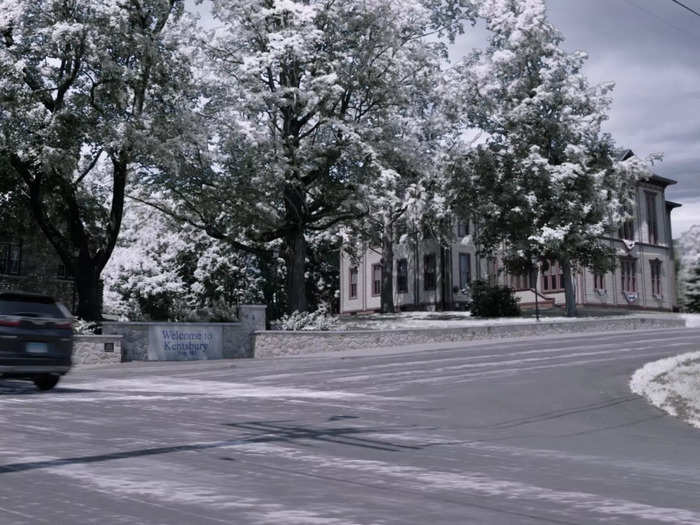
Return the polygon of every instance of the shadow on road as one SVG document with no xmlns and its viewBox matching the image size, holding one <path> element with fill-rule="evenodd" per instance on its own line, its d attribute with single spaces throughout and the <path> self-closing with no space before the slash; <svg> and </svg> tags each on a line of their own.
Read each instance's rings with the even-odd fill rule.
<svg viewBox="0 0 700 525">
<path fill-rule="evenodd" d="M 398 433 L 400 429 L 387 429 L 354 427 L 346 428 L 331 428 L 295 425 L 289 425 L 290 421 L 250 421 L 252 422 L 232 423 L 224 425 L 250 433 L 247 437 L 213 442 L 168 446 L 87 456 L 0 465 L 0 474 L 18 472 L 77 464 L 86 464 L 138 457 L 152 456 L 177 452 L 199 451 L 255 443 L 310 441 L 331 442 L 350 446 L 395 452 L 406 450 L 421 450 L 424 446 L 407 446 L 386 441 L 361 437 L 362 434 L 381 433 Z"/>
<path fill-rule="evenodd" d="M 252 434 L 247 441 L 258 442 L 273 442 L 278 441 L 289 442 L 301 440 L 319 441 L 337 443 L 350 446 L 394 452 L 404 450 L 420 450 L 423 446 L 414 446 L 402 445 L 386 441 L 361 437 L 362 434 L 381 432 L 383 430 L 358 427 L 350 427 L 336 428 L 290 425 L 288 421 L 277 421 L 267 422 L 251 421 L 253 422 L 232 423 L 226 425 Z M 335 421 L 352 417 L 353 416 L 334 416 L 328 421 Z"/>
<path fill-rule="evenodd" d="M 642 398 L 637 395 L 628 395 L 600 402 L 548 411 L 489 424 L 472 426 L 463 426 L 462 429 L 473 430 L 503 430 L 531 424 L 534 424 L 589 412 L 599 411 L 627 403 L 641 400 Z"/>
<path fill-rule="evenodd" d="M 5 396 L 17 396 L 34 395 L 43 396 L 59 394 L 90 393 L 95 390 L 57 387 L 47 392 L 40 392 L 31 381 L 0 380 L 0 397 Z"/>
</svg>

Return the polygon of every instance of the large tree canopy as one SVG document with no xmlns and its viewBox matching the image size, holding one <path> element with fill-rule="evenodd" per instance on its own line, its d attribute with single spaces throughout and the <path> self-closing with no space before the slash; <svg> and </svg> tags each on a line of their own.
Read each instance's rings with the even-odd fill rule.
<svg viewBox="0 0 700 525">
<path fill-rule="evenodd" d="M 78 315 L 91 321 L 100 317 L 100 275 L 115 246 L 122 219 L 125 191 L 130 177 L 140 169 L 163 167 L 186 127 L 180 109 L 187 106 L 190 59 L 184 52 L 184 24 L 179 24 L 183 9 L 182 0 L 145 0 L 118 2 L 107 0 L 0 0 L 0 153 L 20 181 L 16 190 L 31 208 L 33 217 L 75 278 L 79 297 Z"/>
<path fill-rule="evenodd" d="M 357 199 L 357 190 L 384 168 L 393 169 L 386 156 L 377 154 L 377 144 L 383 140 L 387 121 L 413 101 L 416 83 L 445 56 L 442 44 L 426 35 L 454 34 L 473 11 L 467 0 L 374 0 L 359 2 L 352 0 L 215 0 L 213 14 L 220 28 L 207 39 L 207 97 L 202 112 L 209 131 L 184 160 L 189 167 L 180 176 L 153 180 L 159 184 L 165 182 L 180 206 L 171 213 L 201 227 L 217 238 L 230 240 L 236 247 L 260 254 L 278 252 L 286 262 L 289 310 L 307 309 L 305 287 L 308 241 L 315 234 L 364 212 Z"/>
</svg>

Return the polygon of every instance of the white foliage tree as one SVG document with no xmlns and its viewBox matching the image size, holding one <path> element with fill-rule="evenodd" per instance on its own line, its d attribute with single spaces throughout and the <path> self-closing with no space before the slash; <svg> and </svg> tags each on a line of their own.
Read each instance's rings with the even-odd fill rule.
<svg viewBox="0 0 700 525">
<path fill-rule="evenodd" d="M 355 192 L 372 170 L 358 170 L 358 166 L 381 163 L 382 157 L 375 156 L 374 145 L 382 137 L 384 120 L 405 102 L 415 74 L 420 73 L 434 56 L 424 38 L 430 33 L 455 34 L 472 11 L 471 1 L 463 0 L 213 0 L 214 18 L 221 28 L 207 39 L 209 94 L 204 112 L 212 131 L 209 137 L 203 137 L 191 158 L 192 169 L 183 180 L 171 181 L 170 188 L 180 204 L 176 214 L 217 238 L 228 240 L 236 248 L 271 257 L 279 251 L 286 264 L 286 292 L 290 311 L 307 309 L 306 286 L 308 239 L 362 213 Z"/>
<path fill-rule="evenodd" d="M 236 304 L 261 302 L 264 280 L 254 257 L 234 250 L 226 243 L 212 238 L 200 229 L 178 223 L 169 217 L 141 204 L 131 204 L 126 210 L 122 234 L 111 259 L 104 272 L 105 292 L 105 309 L 111 313 L 133 320 L 145 318 L 160 320 L 234 320 Z"/>
<path fill-rule="evenodd" d="M 191 57 L 184 51 L 192 28 L 183 20 L 183 0 L 145 0 L 120 2 L 109 0 L 0 0 L 0 157 L 4 158 L 20 181 L 15 191 L 21 195 L 38 225 L 74 277 L 79 298 L 77 315 L 88 320 L 100 319 L 100 276 L 112 253 L 120 230 L 127 184 L 139 169 L 158 169 L 167 163 L 171 152 L 177 149 L 179 139 L 190 126 L 181 109 L 189 106 Z"/>
<path fill-rule="evenodd" d="M 700 225 L 694 225 L 680 236 L 676 243 L 675 248 L 677 256 L 678 266 L 678 272 L 677 277 L 678 281 L 679 301 L 685 308 L 691 311 L 700 311 Z"/>
<path fill-rule="evenodd" d="M 382 266 L 381 311 L 385 313 L 395 311 L 393 287 L 394 245 L 401 240 L 400 231 L 414 230 L 421 235 L 424 230 L 439 230 L 447 215 L 443 167 L 448 151 L 457 139 L 460 126 L 445 109 L 444 100 L 454 97 L 444 80 L 441 68 L 446 53 L 443 43 L 424 43 L 423 66 L 412 71 L 410 83 L 405 90 L 405 100 L 385 115 L 381 122 L 381 132 L 376 137 L 367 161 L 358 166 L 365 174 L 357 188 L 357 199 L 364 212 L 347 230 L 353 234 L 351 243 L 360 250 L 366 244 L 380 248 Z"/>
<path fill-rule="evenodd" d="M 484 218 L 480 240 L 486 252 L 501 249 L 507 264 L 515 271 L 525 271 L 534 259 L 558 261 L 563 269 L 567 314 L 576 315 L 572 274 L 576 267 L 585 266 L 602 270 L 609 269 L 613 259 L 609 244 L 603 239 L 631 210 L 633 188 L 639 177 L 649 173 L 645 164 L 635 157 L 624 162 L 617 161 L 612 138 L 601 131 L 610 102 L 611 84 L 591 86 L 582 71 L 586 58 L 583 52 L 567 52 L 561 48 L 563 37 L 547 19 L 544 0 L 483 0 L 480 12 L 491 32 L 488 48 L 471 55 L 453 75 L 464 85 L 463 101 L 471 123 L 487 132 L 486 140 L 454 167 L 457 199 L 479 207 L 478 215 Z"/>
</svg>

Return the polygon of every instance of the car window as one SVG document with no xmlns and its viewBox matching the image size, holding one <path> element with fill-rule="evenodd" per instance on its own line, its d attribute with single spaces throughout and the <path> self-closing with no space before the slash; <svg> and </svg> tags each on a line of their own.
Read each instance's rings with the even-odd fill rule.
<svg viewBox="0 0 700 525">
<path fill-rule="evenodd" d="M 56 303 L 57 306 L 65 318 L 70 319 L 73 317 L 71 312 L 70 311 L 64 304 L 60 303 Z"/>
<path fill-rule="evenodd" d="M 61 318 L 65 317 L 59 308 L 56 303 L 35 302 L 24 300 L 9 300 L 0 298 L 0 315 L 9 315 L 33 317 L 40 317 Z"/>
</svg>

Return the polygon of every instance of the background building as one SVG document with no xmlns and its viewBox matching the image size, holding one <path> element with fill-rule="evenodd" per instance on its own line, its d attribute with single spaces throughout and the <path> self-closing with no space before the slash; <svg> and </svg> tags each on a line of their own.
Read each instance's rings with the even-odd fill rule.
<svg viewBox="0 0 700 525">
<path fill-rule="evenodd" d="M 478 232 L 470 222 L 456 222 L 453 242 L 444 247 L 432 239 L 399 244 L 395 247 L 394 300 L 398 309 L 450 309 L 462 307 L 468 300 L 468 284 L 475 278 L 512 286 L 523 307 L 534 306 L 536 300 L 543 307 L 563 306 L 565 302 L 562 271 L 557 261 L 543 262 L 534 276 L 508 274 L 498 259 L 486 260 L 478 255 Z M 678 304 L 670 213 L 680 204 L 665 200 L 665 189 L 676 181 L 655 175 L 637 185 L 633 219 L 625 223 L 615 235 L 606 238 L 615 252 L 615 271 L 597 275 L 587 269 L 575 275 L 574 282 L 577 304 L 584 306 L 613 307 L 658 310 L 674 310 Z M 340 313 L 379 311 L 381 288 L 381 252 L 368 246 L 355 261 L 346 252 L 342 253 L 340 265 Z"/>
<path fill-rule="evenodd" d="M 41 232 L 37 231 L 33 234 L 29 234 L 19 225 L 11 226 L 0 224 L 0 291 L 17 290 L 45 294 L 56 298 L 66 305 L 71 311 L 75 311 L 77 300 L 72 277 L 62 264 L 60 259 Z"/>
</svg>

